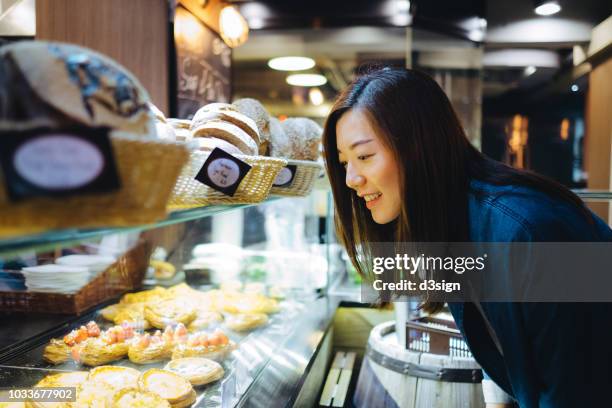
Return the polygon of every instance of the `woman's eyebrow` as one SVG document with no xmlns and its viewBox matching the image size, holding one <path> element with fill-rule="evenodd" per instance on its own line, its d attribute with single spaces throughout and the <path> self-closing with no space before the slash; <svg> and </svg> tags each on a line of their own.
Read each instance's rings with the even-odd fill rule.
<svg viewBox="0 0 612 408">
<path fill-rule="evenodd" d="M 349 150 L 351 150 L 355 148 L 355 147 L 359 145 L 366 144 L 373 141 L 373 139 L 364 139 L 355 142 L 349 146 Z M 340 154 L 342 153 L 338 148 L 338 154 Z"/>
</svg>

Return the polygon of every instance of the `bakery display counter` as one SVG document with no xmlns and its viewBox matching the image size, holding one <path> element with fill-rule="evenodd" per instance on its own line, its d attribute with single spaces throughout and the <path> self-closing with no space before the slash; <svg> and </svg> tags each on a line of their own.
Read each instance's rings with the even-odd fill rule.
<svg viewBox="0 0 612 408">
<path fill-rule="evenodd" d="M 150 359 L 155 362 L 148 363 L 126 356 L 110 358 L 101 350 L 108 347 L 107 338 L 121 327 L 108 320 L 125 301 L 146 299 L 141 294 L 137 298 L 126 296 L 118 303 L 109 305 L 38 334 L 26 341 L 15 344 L 0 351 L 0 388 L 28 388 L 50 384 L 73 385 L 80 387 L 79 399 L 93 394 L 96 399 L 103 399 L 110 393 L 106 386 L 98 386 L 101 381 L 90 378 L 100 376 L 115 387 L 130 388 L 131 381 L 138 385 L 139 393 L 136 397 L 142 399 L 152 397 L 143 392 L 143 379 L 150 377 L 151 384 L 161 381 L 178 381 L 185 376 L 181 366 L 188 362 L 183 356 L 207 357 L 205 367 L 198 365 L 203 372 L 194 383 L 203 385 L 184 385 L 188 390 L 195 389 L 194 404 L 188 405 L 188 395 L 164 395 L 176 407 L 181 397 L 186 405 L 194 407 L 269 406 L 271 399 L 283 406 L 292 402 L 296 397 L 337 307 L 329 298 L 296 293 L 277 302 L 262 296 L 257 299 L 269 299 L 269 304 L 258 303 L 254 308 L 267 309 L 267 323 L 251 328 L 248 323 L 236 324 L 236 315 L 226 311 L 244 308 L 246 299 L 255 299 L 254 295 L 237 296 L 235 291 L 223 308 L 224 321 L 211 320 L 196 328 L 193 324 L 181 325 L 169 325 L 175 333 L 172 353 Z M 145 320 L 134 321 L 126 339 L 115 340 L 114 347 L 121 341 L 130 342 L 130 352 L 146 338 L 147 347 L 154 347 L 155 328 L 143 329 L 153 323 L 159 327 L 168 322 L 163 319 L 176 311 L 156 300 L 160 319 L 159 323 L 148 314 Z M 219 332 L 228 339 L 226 345 L 194 345 L 203 333 L 211 344 Z M 197 296 L 201 293 L 220 295 L 221 291 L 196 292 L 182 284 L 176 287 L 182 301 L 187 297 L 186 293 Z M 0 327 L 0 338 L 17 327 L 30 327 L 30 323 L 12 323 Z M 85 359 L 82 354 L 90 342 L 99 342 L 101 348 Z M 177 355 L 177 348 L 201 351 Z M 182 374 L 176 380 L 164 368 Z M 182 341 L 176 336 L 181 329 L 185 331 Z M 54 342 L 62 346 L 53 353 Z M 156 335 L 166 338 L 167 330 Z M 160 292 L 155 292 L 156 299 L 160 299 Z M 158 376 L 171 376 L 167 378 L 152 378 Z M 73 374 L 82 371 L 90 374 Z M 41 331 L 31 328 L 31 333 Z M 228 353 L 218 353 L 225 348 Z M 182 387 L 176 382 L 174 388 Z M 113 391 L 112 398 L 119 394 Z M 85 338 L 77 339 L 82 333 Z"/>
</svg>

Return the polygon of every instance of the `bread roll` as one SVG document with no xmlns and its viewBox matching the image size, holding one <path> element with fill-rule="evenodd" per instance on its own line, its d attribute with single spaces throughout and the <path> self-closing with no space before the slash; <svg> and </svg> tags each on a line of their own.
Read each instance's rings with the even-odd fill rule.
<svg viewBox="0 0 612 408">
<path fill-rule="evenodd" d="M 269 155 L 275 157 L 288 158 L 292 158 L 292 145 L 291 141 L 288 136 L 285 132 L 279 120 L 273 117 L 270 120 L 270 125 L 271 137 L 270 144 Z"/>
<path fill-rule="evenodd" d="M 148 105 L 150 101 L 146 91 L 139 82 L 127 69 L 111 59 L 90 49 L 70 44 L 35 41 L 22 41 L 0 47 L 0 123 L 9 128 L 12 123 L 36 122 L 41 125 L 53 127 L 61 127 L 77 125 L 95 127 L 101 126 L 108 127 L 117 134 L 125 133 L 148 138 L 156 138 L 154 115 Z"/>
<path fill-rule="evenodd" d="M 317 123 L 310 119 L 306 118 L 289 118 L 281 123 L 283 129 L 291 142 L 291 158 L 298 160 L 303 160 L 316 161 L 319 156 L 319 146 L 321 142 L 322 129 Z"/>
<path fill-rule="evenodd" d="M 259 155 L 268 155 L 270 147 L 271 139 L 270 116 L 269 114 L 262 104 L 257 100 L 250 98 L 242 98 L 244 99 L 239 99 L 233 102 L 233 106 L 241 113 L 253 120 L 257 126 L 260 139 L 259 148 Z"/>
<path fill-rule="evenodd" d="M 215 137 L 226 141 L 237 147 L 243 154 L 250 155 L 258 155 L 258 147 L 254 140 L 245 132 L 239 127 L 224 121 L 218 121 L 210 121 L 198 127 L 193 133 L 193 137 Z"/>
<path fill-rule="evenodd" d="M 217 111 L 205 109 L 205 107 L 197 111 L 191 123 L 191 130 L 196 131 L 201 126 L 212 120 L 225 121 L 237 126 L 249 135 L 259 147 L 260 141 L 257 127 L 254 121 L 245 115 L 238 112 L 227 110 L 221 110 Z"/>
<path fill-rule="evenodd" d="M 192 133 L 190 129 L 191 125 L 191 121 L 182 119 L 170 118 L 167 120 L 169 125 L 173 128 L 175 135 L 176 140 L 180 142 L 187 142 L 192 140 Z"/>
<path fill-rule="evenodd" d="M 192 140 L 191 145 L 194 145 L 196 149 L 204 151 L 211 151 L 218 147 L 222 149 L 226 152 L 232 154 L 243 154 L 239 148 L 228 142 L 224 140 L 213 137 L 197 137 Z"/>
</svg>

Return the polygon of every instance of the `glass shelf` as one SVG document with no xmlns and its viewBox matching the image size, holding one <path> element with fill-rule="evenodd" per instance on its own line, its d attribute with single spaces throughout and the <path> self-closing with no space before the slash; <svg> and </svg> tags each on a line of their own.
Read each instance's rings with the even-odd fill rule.
<svg viewBox="0 0 612 408">
<path fill-rule="evenodd" d="M 168 214 L 167 218 L 151 224 L 122 227 L 99 228 L 89 229 L 67 229 L 48 231 L 37 234 L 3 238 L 0 239 L 0 256 L 3 256 L 27 250 L 34 249 L 41 251 L 48 249 L 52 249 L 59 243 L 68 245 L 77 243 L 111 234 L 143 231 L 199 219 L 221 213 L 227 212 L 276 200 L 281 197 L 270 197 L 261 203 L 253 204 L 229 205 L 215 205 L 186 210 L 175 211 Z"/>
</svg>

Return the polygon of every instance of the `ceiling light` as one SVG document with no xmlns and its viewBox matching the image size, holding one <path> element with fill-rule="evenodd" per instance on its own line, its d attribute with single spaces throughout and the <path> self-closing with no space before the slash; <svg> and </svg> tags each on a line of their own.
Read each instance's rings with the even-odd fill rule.
<svg viewBox="0 0 612 408">
<path fill-rule="evenodd" d="M 254 29 L 262 29 L 265 25 L 264 20 L 260 18 L 256 17 L 251 17 L 253 18 L 248 19 L 248 22 L 249 28 Z"/>
<path fill-rule="evenodd" d="M 574 84 L 571 85 L 571 90 L 572 92 L 576 92 L 580 90 L 579 89 L 578 85 Z"/>
<path fill-rule="evenodd" d="M 532 65 L 533 66 L 527 66 L 524 70 L 524 72 L 525 76 L 529 76 L 536 72 L 536 67 Z"/>
<path fill-rule="evenodd" d="M 543 16 L 549 16 L 557 13 L 561 10 L 561 6 L 555 1 L 536 1 L 536 6 L 534 10 L 536 14 Z"/>
<path fill-rule="evenodd" d="M 323 85 L 327 83 L 327 79 L 323 75 L 315 74 L 295 74 L 289 75 L 286 79 L 287 83 L 294 86 L 299 86 L 308 87 L 319 86 Z"/>
<path fill-rule="evenodd" d="M 395 6 L 398 13 L 408 13 L 410 9 L 410 1 L 406 0 L 396 0 Z"/>
<path fill-rule="evenodd" d="M 412 19 L 411 15 L 407 13 L 402 13 L 404 14 L 397 14 L 392 16 L 391 19 L 391 23 L 396 26 L 404 27 L 410 25 L 412 21 Z"/>
<path fill-rule="evenodd" d="M 307 57 L 291 56 L 283 57 L 274 58 L 268 61 L 268 66 L 273 69 L 283 71 L 297 71 L 309 69 L 315 66 L 315 61 L 312 59 Z"/>
<path fill-rule="evenodd" d="M 226 6 L 221 11 L 219 17 L 220 34 L 225 43 L 232 48 L 237 47 L 247 42 L 249 29 L 247 22 L 237 9 L 233 6 Z"/>
<path fill-rule="evenodd" d="M 316 87 L 309 89 L 309 98 L 311 103 L 315 106 L 319 106 L 323 104 L 324 100 L 324 96 L 320 89 Z"/>
</svg>

